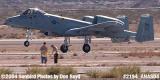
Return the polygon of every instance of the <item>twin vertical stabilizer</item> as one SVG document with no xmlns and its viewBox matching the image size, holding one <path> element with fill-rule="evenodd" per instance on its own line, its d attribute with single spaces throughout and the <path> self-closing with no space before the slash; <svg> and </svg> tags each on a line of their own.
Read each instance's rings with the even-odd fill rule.
<svg viewBox="0 0 160 80">
<path fill-rule="evenodd" d="M 153 17 L 148 14 L 145 14 L 141 16 L 140 22 L 138 27 L 136 36 L 135 40 L 138 42 L 149 41 L 154 40 L 154 35 L 153 22 Z"/>
</svg>

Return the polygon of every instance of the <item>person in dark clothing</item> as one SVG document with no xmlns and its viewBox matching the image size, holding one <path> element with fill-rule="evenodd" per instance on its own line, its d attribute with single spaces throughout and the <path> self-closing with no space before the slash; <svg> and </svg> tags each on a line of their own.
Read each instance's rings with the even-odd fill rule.
<svg viewBox="0 0 160 80">
<path fill-rule="evenodd" d="M 52 49 L 52 53 L 54 56 L 54 63 L 58 63 L 58 49 L 55 45 L 51 45 Z"/>
<path fill-rule="evenodd" d="M 54 55 L 54 63 L 58 63 L 58 53 L 57 51 Z"/>
</svg>

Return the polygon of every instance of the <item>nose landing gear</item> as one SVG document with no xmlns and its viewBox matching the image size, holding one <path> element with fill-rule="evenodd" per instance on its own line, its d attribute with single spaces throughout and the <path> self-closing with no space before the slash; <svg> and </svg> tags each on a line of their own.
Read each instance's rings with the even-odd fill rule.
<svg viewBox="0 0 160 80">
<path fill-rule="evenodd" d="M 24 44 L 25 47 L 27 47 L 31 44 L 30 43 L 29 41 L 25 41 Z"/>
<path fill-rule="evenodd" d="M 27 47 L 29 47 L 30 43 L 29 40 L 33 38 L 30 37 L 32 36 L 32 32 L 31 29 L 27 29 L 26 34 L 26 41 L 24 42 L 24 46 Z"/>
</svg>

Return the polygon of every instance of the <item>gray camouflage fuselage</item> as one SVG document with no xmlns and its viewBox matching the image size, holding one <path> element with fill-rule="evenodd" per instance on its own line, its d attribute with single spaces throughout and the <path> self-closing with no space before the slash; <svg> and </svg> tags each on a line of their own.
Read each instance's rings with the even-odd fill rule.
<svg viewBox="0 0 160 80">
<path fill-rule="evenodd" d="M 16 16 L 11 17 L 6 20 L 6 24 L 10 25 L 13 27 L 20 28 L 24 28 L 35 29 L 39 30 L 43 32 L 47 32 L 52 35 L 53 34 L 55 34 L 59 36 L 85 36 L 89 35 L 98 36 L 109 37 L 115 39 L 124 39 L 122 40 L 128 39 L 128 37 L 132 36 L 136 37 L 137 33 L 135 32 L 130 31 L 126 30 L 126 24 L 122 21 L 119 19 L 109 17 L 98 15 L 94 17 L 93 22 L 86 21 L 69 18 L 56 15 L 49 14 L 39 9 L 35 8 L 30 8 L 21 14 Z"/>
</svg>

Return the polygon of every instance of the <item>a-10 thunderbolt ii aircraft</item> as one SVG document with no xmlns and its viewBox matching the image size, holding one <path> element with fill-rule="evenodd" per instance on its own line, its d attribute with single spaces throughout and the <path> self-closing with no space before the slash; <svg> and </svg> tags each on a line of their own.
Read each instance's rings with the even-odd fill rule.
<svg viewBox="0 0 160 80">
<path fill-rule="evenodd" d="M 101 36 L 103 37 L 107 37 L 111 38 L 112 42 L 128 42 L 129 38 L 131 37 L 135 37 L 135 40 L 138 42 L 149 41 L 154 40 L 153 21 L 151 16 L 149 15 L 142 15 L 141 18 L 137 32 L 133 32 L 128 30 L 128 21 L 127 17 L 121 16 L 117 17 L 119 18 L 114 18 L 100 15 L 92 16 L 86 16 L 82 19 L 84 20 L 79 20 L 71 18 L 59 16 L 60 15 L 53 15 L 45 12 L 37 8 L 30 8 L 18 15 L 11 17 L 7 18 L 5 24 L 17 28 L 23 28 L 27 29 L 27 34 L 26 32 L 27 39 L 24 43 L 25 46 L 28 47 L 31 34 L 31 29 L 35 29 L 39 30 L 45 34 L 45 35 L 52 36 L 55 34 L 60 37 L 64 37 L 64 43 L 61 45 L 60 50 L 64 53 L 66 53 L 68 50 L 70 42 L 70 37 L 80 36 L 84 36 L 84 41 L 83 50 L 86 54 L 87 53 L 89 52 L 91 48 L 90 46 L 91 40 L 91 36 L 95 36 L 97 37 Z"/>
</svg>

